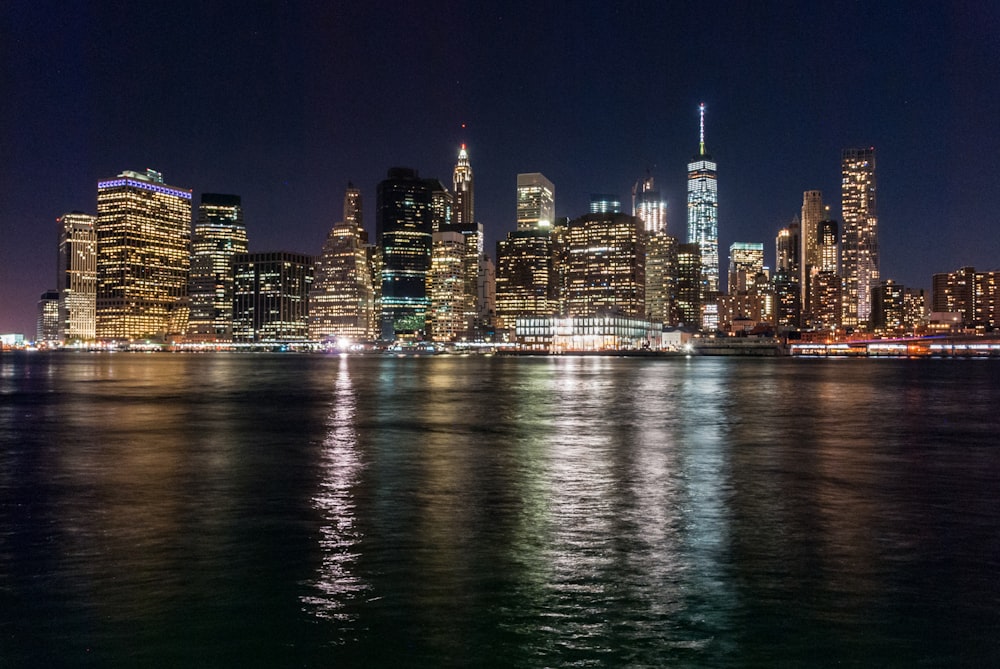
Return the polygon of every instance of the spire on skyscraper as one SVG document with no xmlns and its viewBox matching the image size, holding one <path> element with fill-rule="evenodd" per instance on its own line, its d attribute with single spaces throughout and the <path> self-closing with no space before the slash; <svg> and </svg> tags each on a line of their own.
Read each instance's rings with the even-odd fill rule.
<svg viewBox="0 0 1000 669">
<path fill-rule="evenodd" d="M 700 115 L 700 131 L 699 154 L 701 156 L 706 156 L 705 145 L 705 131 L 704 127 L 705 107 L 705 103 L 701 102 L 699 107 Z"/>
<path fill-rule="evenodd" d="M 455 197 L 453 211 L 454 223 L 463 226 L 469 226 L 474 224 L 474 189 L 473 174 L 465 143 L 462 143 L 453 175 L 453 186 Z"/>
</svg>

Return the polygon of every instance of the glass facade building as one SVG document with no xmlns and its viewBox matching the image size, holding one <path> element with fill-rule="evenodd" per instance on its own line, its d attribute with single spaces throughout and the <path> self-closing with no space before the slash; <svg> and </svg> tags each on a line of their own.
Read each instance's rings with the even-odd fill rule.
<svg viewBox="0 0 1000 669">
<path fill-rule="evenodd" d="M 553 183 L 540 173 L 525 173 L 517 175 L 517 199 L 516 206 L 518 230 L 529 230 L 552 227 L 555 217 L 555 207 L 554 203 L 555 191 Z"/>
<path fill-rule="evenodd" d="M 688 226 L 687 242 L 699 245 L 702 271 L 700 297 L 703 302 L 713 298 L 719 290 L 718 215 L 717 166 L 705 150 L 704 131 L 704 117 L 705 107 L 703 103 L 700 107 L 700 135 L 699 152 L 692 161 L 688 163 L 687 190 Z"/>
<path fill-rule="evenodd" d="M 233 256 L 248 253 L 248 243 L 240 196 L 235 195 L 204 193 L 201 198 L 191 240 L 191 269 L 189 286 L 190 312 L 188 326 L 189 339 L 196 342 L 232 342 L 234 283 L 232 260 Z"/>
<path fill-rule="evenodd" d="M 63 342 L 88 341 L 95 339 L 96 315 L 97 262 L 97 238 L 95 229 L 96 217 L 80 212 L 70 212 L 57 219 L 59 236 L 57 289 L 59 294 L 58 311 L 58 338 Z"/>
<path fill-rule="evenodd" d="M 177 331 L 181 323 L 186 328 L 186 301 L 190 265 L 191 191 L 164 184 L 162 174 L 148 169 L 145 173 L 126 171 L 114 178 L 98 182 L 96 234 L 98 254 L 97 260 L 96 333 L 97 339 L 124 341 L 163 336 Z"/>
<path fill-rule="evenodd" d="M 876 202 L 875 153 L 873 148 L 845 149 L 842 153 L 842 211 L 843 223 L 842 268 L 844 279 L 843 325 L 848 326 L 864 325 L 869 318 L 871 307 L 871 290 L 880 283 L 877 204 Z"/>
<path fill-rule="evenodd" d="M 234 277 L 234 307 L 233 340 L 238 343 L 269 343 L 308 341 L 308 297 L 313 278 L 314 257 L 305 255 L 281 252 L 240 254 L 233 257 Z"/>
</svg>

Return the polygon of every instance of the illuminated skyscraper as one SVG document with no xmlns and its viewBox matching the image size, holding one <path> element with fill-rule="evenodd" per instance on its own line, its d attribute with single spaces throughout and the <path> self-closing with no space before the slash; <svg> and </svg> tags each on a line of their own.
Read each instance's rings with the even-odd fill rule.
<svg viewBox="0 0 1000 669">
<path fill-rule="evenodd" d="M 444 189 L 437 180 L 420 179 L 415 169 L 397 167 L 389 169 L 387 178 L 378 184 L 376 230 L 382 256 L 380 336 L 383 340 L 392 341 L 399 337 L 418 338 L 424 333 L 427 306 L 426 277 L 431 265 L 433 224 L 437 218 L 434 205 L 434 193 Z"/>
<path fill-rule="evenodd" d="M 801 246 L 799 250 L 800 268 L 799 282 L 800 286 L 802 303 L 808 305 L 811 301 L 809 285 L 811 277 L 819 271 L 820 261 L 818 247 L 818 224 L 827 217 L 827 209 L 823 203 L 821 191 L 817 190 L 804 191 L 800 220 L 800 242 Z"/>
<path fill-rule="evenodd" d="M 699 152 L 688 165 L 688 243 L 697 243 L 700 249 L 702 271 L 701 286 L 701 298 L 703 302 L 713 298 L 719 290 L 718 219 L 717 166 L 706 151 L 704 125 L 705 106 L 703 102 L 700 107 L 700 133 Z"/>
<path fill-rule="evenodd" d="M 526 173 L 517 175 L 517 230 L 547 229 L 551 227 L 555 217 L 554 194 L 554 185 L 540 173 Z"/>
<path fill-rule="evenodd" d="M 465 226 L 474 224 L 475 220 L 474 213 L 474 187 L 473 174 L 465 144 L 462 144 L 453 175 L 453 189 L 454 197 L 452 223 L 456 225 Z"/>
<path fill-rule="evenodd" d="M 96 217 L 80 212 L 70 212 L 58 219 L 59 237 L 57 289 L 59 293 L 59 338 L 65 342 L 93 340 L 95 336 L 96 308 L 97 239 L 95 229 Z"/>
<path fill-rule="evenodd" d="M 645 237 L 642 221 L 633 216 L 621 214 L 589 214 L 556 226 L 553 232 L 553 251 L 559 311 L 560 316 L 577 317 L 615 314 L 642 318 L 646 317 L 645 298 Z"/>
<path fill-rule="evenodd" d="M 427 276 L 427 291 L 429 303 L 426 321 L 428 336 L 436 342 L 453 342 L 467 336 L 475 314 L 473 306 L 475 283 L 471 295 L 468 288 L 468 279 L 466 265 L 466 237 L 461 233 L 454 230 L 433 233 L 433 246 L 431 266 Z"/>
<path fill-rule="evenodd" d="M 633 188 L 633 215 L 643 221 L 644 230 L 649 234 L 665 233 L 667 229 L 667 213 L 666 202 L 662 199 L 659 191 L 654 188 L 653 176 L 648 175 L 645 179 L 636 182 Z"/>
<path fill-rule="evenodd" d="M 41 295 L 38 304 L 36 328 L 36 343 L 41 344 L 55 344 L 59 339 L 59 291 L 49 290 Z"/>
<path fill-rule="evenodd" d="M 728 292 L 732 294 L 751 291 L 757 288 L 758 279 L 764 276 L 764 256 L 763 243 L 734 242 L 730 247 L 730 252 L 728 282 Z"/>
<path fill-rule="evenodd" d="M 496 287 L 495 291 L 497 328 L 513 330 L 517 317 L 536 316 L 550 316 L 556 313 L 553 285 L 554 281 L 551 230 L 547 228 L 518 230 L 508 233 L 507 238 L 497 243 Z"/>
<path fill-rule="evenodd" d="M 344 197 L 343 220 L 334 225 L 328 235 L 314 269 L 314 277 L 309 296 L 309 338 L 318 341 L 344 339 L 369 341 L 374 338 L 375 316 L 375 295 L 367 234 L 362 225 L 362 203 L 360 191 L 349 184 Z"/>
<path fill-rule="evenodd" d="M 190 340 L 201 342 L 232 342 L 232 328 L 234 291 L 232 263 L 233 256 L 249 252 L 240 196 L 235 195 L 202 193 L 191 241 L 191 272 L 189 286 L 190 308 L 188 331 Z"/>
<path fill-rule="evenodd" d="M 698 329 L 701 325 L 702 313 L 702 300 L 701 302 L 703 266 L 701 259 L 701 246 L 696 243 L 680 244 L 677 250 L 677 279 L 676 300 L 674 305 L 676 313 L 675 323 Z"/>
<path fill-rule="evenodd" d="M 234 299 L 233 340 L 242 343 L 281 342 L 299 342 L 308 340 L 308 296 L 313 277 L 314 258 L 306 255 L 280 252 L 239 254 L 233 257 L 234 277 Z"/>
<path fill-rule="evenodd" d="M 869 318 L 871 307 L 871 289 L 879 285 L 880 278 L 879 265 L 878 222 L 876 201 L 875 154 L 873 147 L 865 149 L 845 149 L 842 153 L 842 210 L 843 222 L 842 266 L 844 278 L 844 306 L 843 325 L 856 326 L 864 324 Z"/>
<path fill-rule="evenodd" d="M 589 213 L 621 213 L 621 200 L 619 196 L 610 194 L 592 194 L 590 198 L 590 202 Z"/>
<path fill-rule="evenodd" d="M 678 241 L 675 237 L 662 233 L 647 237 L 646 244 L 645 281 L 646 316 L 649 321 L 657 323 L 675 324 L 676 318 L 674 304 L 676 298 Z"/>
<path fill-rule="evenodd" d="M 187 319 L 184 313 L 190 263 L 191 191 L 164 184 L 161 174 L 152 170 L 141 173 L 126 171 L 116 177 L 98 183 L 96 232 L 98 253 L 97 264 L 96 338 L 106 340 L 127 340 L 163 336 L 178 329 Z"/>
</svg>

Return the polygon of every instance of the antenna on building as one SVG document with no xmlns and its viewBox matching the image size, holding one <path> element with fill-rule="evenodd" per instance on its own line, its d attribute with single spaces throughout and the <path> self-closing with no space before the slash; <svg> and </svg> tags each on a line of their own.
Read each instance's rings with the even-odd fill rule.
<svg viewBox="0 0 1000 669">
<path fill-rule="evenodd" d="M 700 115 L 700 155 L 705 156 L 705 134 L 704 125 L 705 107 L 705 103 L 701 102 L 699 107 Z"/>
</svg>

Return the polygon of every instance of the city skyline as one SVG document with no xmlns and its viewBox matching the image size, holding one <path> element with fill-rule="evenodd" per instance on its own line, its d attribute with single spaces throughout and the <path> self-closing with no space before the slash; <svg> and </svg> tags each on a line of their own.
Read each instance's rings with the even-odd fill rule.
<svg viewBox="0 0 1000 669">
<path fill-rule="evenodd" d="M 182 3 L 173 9 L 93 7 L 86 13 L 19 6 L 0 9 L 5 34 L 3 85 L 17 93 L 0 115 L 11 141 L 2 161 L 0 211 L 0 331 L 32 333 L 38 296 L 56 285 L 57 218 L 72 210 L 96 214 L 95 182 L 124 170 L 159 169 L 171 183 L 201 193 L 232 193 L 242 197 L 251 252 L 284 251 L 317 255 L 337 215 L 346 183 L 355 182 L 369 203 L 388 168 L 406 165 L 448 184 L 462 143 L 476 172 L 476 219 L 484 224 L 487 252 L 516 225 L 514 193 L 516 174 L 542 172 L 558 190 L 555 215 L 574 218 L 588 212 L 591 193 L 608 193 L 626 201 L 637 176 L 649 172 L 667 203 L 667 232 L 684 241 L 685 173 L 700 101 L 709 107 L 710 151 L 719 164 L 719 246 L 763 241 L 771 267 L 774 237 L 798 212 L 804 190 L 820 190 L 840 222 L 840 154 L 845 148 L 874 146 L 878 152 L 880 276 L 930 290 L 932 274 L 971 265 L 986 271 L 998 267 L 1000 240 L 985 227 L 1000 202 L 991 156 L 1000 142 L 987 120 L 997 116 L 1000 98 L 988 78 L 998 50 L 990 36 L 999 23 L 997 8 L 909 4 L 896 7 L 667 8 L 649 4 L 545 6 L 529 15 L 515 4 L 437 23 L 414 9 L 308 7 L 247 11 L 223 2 L 203 8 Z M 589 38 L 627 43 L 620 52 L 589 53 Z M 695 49 L 699 24 L 713 25 L 711 54 Z M 823 26 L 819 39 L 799 35 L 802 24 Z"/>
</svg>

